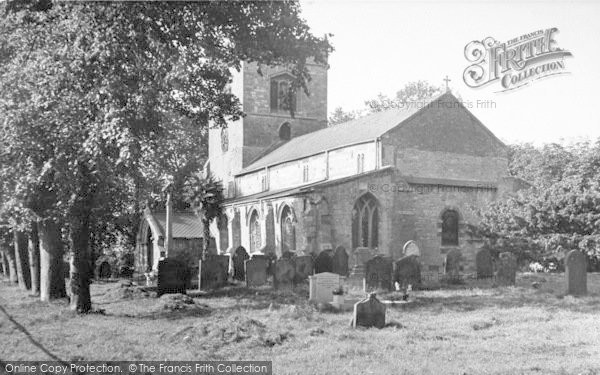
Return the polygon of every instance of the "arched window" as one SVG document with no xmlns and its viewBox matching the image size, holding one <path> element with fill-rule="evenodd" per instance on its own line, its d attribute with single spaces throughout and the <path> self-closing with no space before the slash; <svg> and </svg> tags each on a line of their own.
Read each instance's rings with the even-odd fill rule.
<svg viewBox="0 0 600 375">
<path fill-rule="evenodd" d="M 293 78 L 290 74 L 285 73 L 272 77 L 270 81 L 270 107 L 272 112 L 284 111 L 288 111 L 291 109 L 296 110 L 296 95 L 290 96 L 290 89 Z"/>
<path fill-rule="evenodd" d="M 353 248 L 361 247 L 378 248 L 378 233 L 379 221 L 378 204 L 376 199 L 372 194 L 368 193 L 363 195 L 356 201 L 352 214 L 352 227 Z"/>
<path fill-rule="evenodd" d="M 283 209 L 281 215 L 281 233 L 282 253 L 288 251 L 292 251 L 296 250 L 296 243 L 295 222 L 292 209 L 286 205 Z"/>
<path fill-rule="evenodd" d="M 457 211 L 453 210 L 446 210 L 442 215 L 442 225 L 441 242 L 442 246 L 458 246 L 459 242 L 459 232 L 458 228 L 459 222 L 459 215 Z"/>
<path fill-rule="evenodd" d="M 227 216 L 224 213 L 221 217 L 218 225 L 219 233 L 220 250 L 223 252 L 227 250 L 229 246 L 228 220 Z"/>
<path fill-rule="evenodd" d="M 291 127 L 289 123 L 288 122 L 284 122 L 279 128 L 279 136 L 280 140 L 284 140 L 287 141 L 291 139 Z"/>
<path fill-rule="evenodd" d="M 250 237 L 250 253 L 258 252 L 261 247 L 261 231 L 259 218 L 258 213 L 255 209 L 251 214 L 249 223 Z"/>
</svg>

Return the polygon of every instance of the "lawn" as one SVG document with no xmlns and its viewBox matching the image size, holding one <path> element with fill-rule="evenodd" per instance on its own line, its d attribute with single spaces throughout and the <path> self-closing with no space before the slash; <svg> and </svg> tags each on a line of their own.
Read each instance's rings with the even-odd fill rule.
<svg viewBox="0 0 600 375">
<path fill-rule="evenodd" d="M 5 282 L 0 285 L 0 357 L 5 360 L 59 359 L 64 360 L 273 360 L 274 374 L 600 374 L 600 274 L 588 274 L 588 297 L 564 296 L 564 274 L 519 274 L 516 287 L 492 288 L 489 283 L 473 281 L 451 289 L 413 292 L 414 302 L 387 308 L 388 327 L 381 329 L 354 329 L 350 328 L 351 312 L 321 312 L 307 302 L 308 294 L 306 286 L 294 291 L 273 291 L 267 288 L 252 290 L 237 286 L 212 293 L 189 292 L 191 299 L 186 301 L 179 296 L 156 298 L 153 292 L 115 282 L 92 284 L 92 296 L 96 313 L 80 316 L 69 311 L 65 302 L 43 303 Z"/>
</svg>

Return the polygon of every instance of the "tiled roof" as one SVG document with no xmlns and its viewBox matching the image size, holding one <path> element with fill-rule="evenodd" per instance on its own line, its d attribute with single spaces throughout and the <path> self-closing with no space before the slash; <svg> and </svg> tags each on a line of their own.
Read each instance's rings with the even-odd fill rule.
<svg viewBox="0 0 600 375">
<path fill-rule="evenodd" d="M 242 170 L 242 174 L 272 165 L 305 157 L 339 147 L 373 140 L 401 123 L 420 110 L 413 107 L 411 108 L 392 109 L 376 113 L 347 122 L 309 133 L 292 139 L 254 162 Z M 438 100 L 440 97 L 431 100 Z"/>
<path fill-rule="evenodd" d="M 175 212 L 173 215 L 172 230 L 173 228 L 173 238 L 203 238 L 203 227 L 200 218 L 193 213 L 189 213 Z M 166 212 L 161 212 L 159 213 L 153 213 L 154 218 L 160 227 L 162 233 L 166 233 L 165 227 L 166 225 Z"/>
</svg>

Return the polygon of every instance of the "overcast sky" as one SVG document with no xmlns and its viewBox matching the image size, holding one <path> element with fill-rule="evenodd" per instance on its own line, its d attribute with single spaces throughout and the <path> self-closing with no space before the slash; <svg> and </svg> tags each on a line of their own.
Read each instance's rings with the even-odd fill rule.
<svg viewBox="0 0 600 375">
<path fill-rule="evenodd" d="M 333 33 L 331 40 L 335 50 L 331 56 L 328 84 L 328 112 L 339 106 L 349 110 L 363 108 L 364 100 L 375 97 L 379 93 L 392 95 L 409 81 L 426 80 L 437 85 L 444 85 L 444 76 L 449 75 L 451 90 L 475 105 L 471 111 L 504 142 L 533 142 L 537 144 L 600 137 L 600 41 L 600 2 L 588 1 L 538 1 L 532 2 L 502 1 L 375 1 L 302 0 L 302 14 L 315 34 Z M 472 41 L 492 37 L 502 42 L 539 30 L 554 27 L 560 30 L 555 36 L 558 47 L 571 51 L 573 57 L 565 59 L 567 74 L 545 78 L 520 89 L 502 93 L 496 92 L 502 89 L 498 82 L 482 88 L 470 88 L 463 81 L 463 72 L 470 64 L 464 56 L 465 45 Z M 477 108 L 477 100 L 495 102 L 496 108 Z"/>
</svg>

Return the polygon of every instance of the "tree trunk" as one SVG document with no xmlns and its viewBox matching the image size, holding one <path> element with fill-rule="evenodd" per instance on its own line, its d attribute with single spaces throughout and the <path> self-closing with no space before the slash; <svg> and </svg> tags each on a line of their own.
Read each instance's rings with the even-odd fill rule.
<svg viewBox="0 0 600 375">
<path fill-rule="evenodd" d="M 63 249 L 61 241 L 61 234 L 58 225 L 52 221 L 46 221 L 38 223 L 38 227 L 40 254 L 40 300 L 47 301 L 53 299 L 66 297 L 65 281 L 63 271 Z"/>
<path fill-rule="evenodd" d="M 91 275 L 89 261 L 89 238 L 90 234 L 89 225 L 89 211 L 86 215 L 75 218 L 81 220 L 73 223 L 72 222 L 70 235 L 71 245 L 70 282 L 70 292 L 71 300 L 70 305 L 71 309 L 81 313 L 86 313 L 92 310 L 90 291 L 90 279 Z"/>
<path fill-rule="evenodd" d="M 18 283 L 20 289 L 25 290 L 29 290 L 31 287 L 31 280 L 30 276 L 28 256 L 27 245 L 27 239 L 23 232 L 14 230 L 16 231 L 13 231 L 14 239 L 15 259 Z"/>
<path fill-rule="evenodd" d="M 4 253 L 4 251 L 1 247 L 0 250 L 0 269 L 4 278 L 8 278 L 8 266 L 6 262 L 5 261 L 6 259 Z"/>
<path fill-rule="evenodd" d="M 203 229 L 203 247 L 201 250 L 201 259 L 206 262 L 208 250 L 210 245 L 210 227 L 209 229 L 210 222 L 207 220 L 202 219 Z"/>
<path fill-rule="evenodd" d="M 92 310 L 90 291 L 90 285 L 91 273 L 89 243 L 90 233 L 90 223 L 95 190 L 88 168 L 84 164 L 79 164 L 79 172 L 81 177 L 78 195 L 70 213 L 71 220 L 70 225 L 70 243 L 71 253 L 70 276 L 70 295 L 71 299 L 70 308 L 80 313 L 86 313 Z"/>
<path fill-rule="evenodd" d="M 28 238 L 28 250 L 30 270 L 31 280 L 31 289 L 34 294 L 39 294 L 40 290 L 40 258 L 39 241 L 37 229 L 37 223 L 33 222 L 31 228 Z"/>
<path fill-rule="evenodd" d="M 16 283 L 18 282 L 16 266 L 15 258 L 14 253 L 14 247 L 10 245 L 2 245 L 5 259 L 5 265 L 7 263 L 9 283 Z"/>
</svg>

